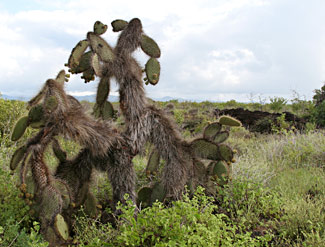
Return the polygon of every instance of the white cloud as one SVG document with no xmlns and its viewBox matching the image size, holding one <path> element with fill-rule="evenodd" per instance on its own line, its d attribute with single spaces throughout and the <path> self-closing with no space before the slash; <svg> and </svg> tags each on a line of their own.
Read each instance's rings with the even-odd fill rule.
<svg viewBox="0 0 325 247">
<path fill-rule="evenodd" d="M 319 24 L 323 15 L 322 10 L 323 2 L 315 0 L 314 5 L 300 3 L 290 0 L 281 1 L 249 0 L 231 0 L 145 1 L 117 1 L 95 0 L 90 3 L 86 0 L 73 1 L 53 0 L 32 1 L 39 5 L 39 9 L 6 13 L 0 11 L 0 48 L 5 59 L 0 60 L 0 93 L 9 92 L 15 94 L 34 94 L 46 79 L 55 76 L 67 60 L 71 50 L 76 43 L 85 37 L 87 31 L 91 30 L 94 22 L 98 20 L 108 23 L 116 18 L 129 19 L 137 16 L 142 20 L 145 32 L 158 42 L 162 50 L 162 56 L 160 60 L 162 67 L 161 81 L 154 87 L 150 86 L 146 87 L 149 96 L 170 96 L 188 98 L 201 98 L 218 97 L 222 99 L 236 95 L 240 98 L 250 92 L 263 93 L 286 94 L 293 89 L 305 93 L 319 87 L 325 76 L 324 48 L 325 33 Z M 96 83 L 84 84 L 77 75 L 72 77 L 66 88 L 72 92 L 96 92 Z M 118 35 L 109 31 L 104 36 L 110 44 L 114 44 Z M 144 62 L 146 58 L 142 54 L 139 59 Z"/>
</svg>

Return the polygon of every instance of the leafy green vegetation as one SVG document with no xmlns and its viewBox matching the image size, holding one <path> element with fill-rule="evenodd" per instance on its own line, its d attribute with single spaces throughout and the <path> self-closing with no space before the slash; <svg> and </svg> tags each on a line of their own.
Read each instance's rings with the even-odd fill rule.
<svg viewBox="0 0 325 247">
<path fill-rule="evenodd" d="M 287 131 L 284 119 L 280 117 L 273 134 L 265 135 L 251 133 L 242 127 L 232 129 L 227 143 L 237 150 L 236 161 L 232 166 L 233 172 L 231 183 L 219 188 L 217 196 L 207 196 L 200 187 L 193 196 L 185 194 L 182 200 L 164 204 L 156 202 L 151 207 L 135 209 L 131 202 L 127 205 L 119 205 L 120 215 L 112 215 L 109 201 L 105 201 L 105 195 L 111 195 L 111 188 L 105 177 L 101 174 L 94 176 L 92 190 L 98 197 L 103 209 L 96 217 L 90 218 L 81 211 L 76 217 L 71 242 L 79 246 L 325 246 L 325 173 L 324 169 L 325 159 L 325 139 L 323 130 L 315 130 L 315 122 L 310 122 L 305 134 L 294 131 Z M 10 131 L 15 122 L 25 111 L 23 102 L 0 100 L 0 119 L 9 121 L 1 121 L 2 134 L 1 138 L 0 163 L 0 246 L 48 246 L 39 231 L 39 225 L 29 206 L 20 197 L 20 193 L 16 186 L 19 178 L 18 174 L 12 174 L 9 168 L 10 158 L 17 146 L 10 141 Z M 202 132 L 202 128 L 209 122 L 215 121 L 214 108 L 241 107 L 252 109 L 262 107 L 271 110 L 267 104 L 263 105 L 244 104 L 235 102 L 218 103 L 204 102 L 200 103 L 171 101 L 173 102 L 154 102 L 161 108 L 175 113 L 170 116 L 175 117 L 182 134 L 189 140 Z M 148 178 L 143 175 L 147 161 L 147 154 L 135 156 L 134 161 L 139 178 L 137 188 L 141 188 Z M 291 109 L 302 115 L 311 110 L 310 103 L 297 98 L 292 104 L 285 104 L 282 109 Z M 80 148 L 74 142 L 59 142 L 71 158 Z M 46 156 L 46 162 L 55 166 L 57 161 L 49 150 Z M 123 127 L 123 118 L 119 117 L 118 122 Z M 32 132 L 26 132 L 24 138 L 30 136 Z M 190 120 L 194 124 L 188 128 Z M 170 103 L 174 107 L 166 107 Z"/>
</svg>

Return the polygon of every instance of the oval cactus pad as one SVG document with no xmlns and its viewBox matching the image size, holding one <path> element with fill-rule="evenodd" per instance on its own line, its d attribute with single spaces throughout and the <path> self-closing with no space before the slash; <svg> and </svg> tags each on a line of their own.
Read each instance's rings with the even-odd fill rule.
<svg viewBox="0 0 325 247">
<path fill-rule="evenodd" d="M 239 127 L 241 126 L 241 122 L 238 120 L 232 117 L 228 116 L 221 116 L 219 119 L 219 123 L 223 125 L 225 125 L 233 127 Z"/>
<path fill-rule="evenodd" d="M 99 21 L 96 21 L 94 24 L 94 33 L 98 35 L 104 34 L 107 30 L 108 26 L 104 24 Z"/>
<path fill-rule="evenodd" d="M 26 146 L 21 146 L 23 147 L 18 148 L 14 153 L 11 159 L 10 164 L 10 168 L 11 170 L 15 170 L 19 164 L 20 162 L 23 158 L 26 152 Z"/>
<path fill-rule="evenodd" d="M 222 159 L 223 160 L 228 161 L 226 162 L 230 162 L 232 161 L 234 157 L 234 153 L 233 151 L 228 145 L 224 144 L 220 144 L 218 147 L 219 152 L 220 156 Z"/>
<path fill-rule="evenodd" d="M 141 38 L 141 49 L 149 56 L 153 58 L 159 58 L 161 54 L 161 53 L 160 49 L 158 45 L 153 39 L 148 36 L 143 34 Z"/>
<path fill-rule="evenodd" d="M 28 126 L 28 116 L 23 116 L 25 117 L 20 118 L 16 124 L 12 132 L 11 139 L 12 141 L 16 141 L 21 138 L 25 131 Z"/>
<path fill-rule="evenodd" d="M 208 140 L 213 141 L 216 135 L 221 131 L 222 125 L 220 124 L 221 123 L 216 122 L 209 124 L 205 129 L 203 135 L 204 138 Z"/>
<path fill-rule="evenodd" d="M 113 32 L 118 32 L 124 30 L 125 28 L 128 24 L 128 22 L 120 19 L 116 19 L 118 20 L 113 20 L 115 21 L 111 22 L 111 26 L 113 27 Z"/>
<path fill-rule="evenodd" d="M 105 40 L 100 37 L 94 33 L 90 32 L 87 35 L 87 39 L 89 40 L 91 48 L 100 58 L 103 62 L 109 62 L 113 60 L 114 58 L 115 57 L 112 49 Z"/>
<path fill-rule="evenodd" d="M 218 149 L 218 145 L 215 144 L 206 140 L 207 139 L 195 139 L 191 144 L 191 146 L 195 156 L 196 156 L 203 159 L 218 160 L 220 159 L 219 151 Z"/>
<path fill-rule="evenodd" d="M 147 62 L 145 66 L 145 70 L 148 81 L 153 85 L 155 85 L 158 83 L 160 74 L 160 64 L 157 59 L 153 58 L 150 58 Z"/>
<path fill-rule="evenodd" d="M 224 131 L 217 133 L 217 135 L 215 136 L 213 141 L 216 143 L 218 143 L 218 144 L 223 142 L 228 139 L 229 135 L 229 131 Z"/>
<path fill-rule="evenodd" d="M 78 66 L 82 55 L 83 55 L 89 44 L 90 43 L 86 40 L 82 40 L 74 47 L 69 58 L 68 63 L 68 67 L 72 69 Z"/>
<path fill-rule="evenodd" d="M 54 225 L 55 231 L 62 239 L 67 240 L 69 237 L 69 230 L 68 225 L 61 214 L 57 214 L 55 218 Z"/>
</svg>

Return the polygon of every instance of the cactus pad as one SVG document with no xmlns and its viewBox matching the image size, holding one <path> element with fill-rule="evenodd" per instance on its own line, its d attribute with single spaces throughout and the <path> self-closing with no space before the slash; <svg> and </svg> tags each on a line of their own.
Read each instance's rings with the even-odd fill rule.
<svg viewBox="0 0 325 247">
<path fill-rule="evenodd" d="M 11 170 L 15 170 L 25 155 L 27 149 L 26 146 L 21 146 L 23 147 L 18 148 L 14 153 L 11 159 L 10 164 L 10 168 Z"/>
<path fill-rule="evenodd" d="M 219 123 L 223 125 L 225 125 L 233 127 L 239 127 L 241 126 L 241 122 L 238 120 L 232 117 L 228 116 L 221 116 L 219 119 Z"/>
<path fill-rule="evenodd" d="M 220 159 L 220 155 L 218 149 L 218 145 L 215 145 L 217 144 L 211 142 L 204 139 L 196 139 L 191 143 L 191 147 L 193 151 L 195 156 L 203 159 L 218 160 Z"/>
<path fill-rule="evenodd" d="M 94 24 L 94 33 L 98 35 L 100 35 L 104 34 L 107 30 L 108 26 L 104 24 L 99 21 L 96 21 Z"/>
<path fill-rule="evenodd" d="M 100 118 L 101 116 L 101 108 L 100 107 L 96 102 L 95 105 L 94 104 L 92 115 L 96 118 Z"/>
<path fill-rule="evenodd" d="M 229 135 L 229 131 L 224 131 L 217 133 L 218 134 L 214 137 L 213 141 L 216 143 L 218 143 L 218 144 L 223 142 L 228 139 Z"/>
<path fill-rule="evenodd" d="M 105 121 L 106 120 L 110 119 L 114 117 L 114 110 L 113 106 L 109 101 L 105 101 L 103 106 L 102 109 L 102 117 Z"/>
<path fill-rule="evenodd" d="M 158 45 L 153 39 L 148 36 L 143 34 L 141 38 L 141 44 L 140 42 L 141 48 L 148 56 L 149 56 L 153 58 L 159 58 L 161 54 L 161 53 L 160 49 Z"/>
<path fill-rule="evenodd" d="M 80 59 L 79 65 L 70 69 L 69 71 L 74 74 L 80 73 L 85 71 L 91 68 L 91 58 L 93 53 L 90 51 L 87 52 L 83 54 L 82 55 Z"/>
<path fill-rule="evenodd" d="M 159 202 L 163 202 L 164 198 L 165 200 L 166 193 L 164 187 L 161 182 L 156 182 L 152 189 L 151 199 L 151 203 L 155 202 L 157 199 Z"/>
<path fill-rule="evenodd" d="M 160 64 L 157 59 L 153 58 L 150 58 L 147 62 L 145 66 L 145 70 L 148 81 L 153 85 L 155 85 L 158 83 L 160 74 Z"/>
<path fill-rule="evenodd" d="M 100 37 L 97 35 L 91 32 L 90 31 L 87 35 L 87 39 L 89 40 L 91 48 L 92 48 L 93 52 L 95 52 L 100 58 L 103 62 L 109 62 L 113 60 L 115 56 L 112 49 L 105 40 Z"/>
<path fill-rule="evenodd" d="M 209 172 L 211 176 L 215 176 L 216 180 L 217 178 L 217 183 L 220 185 L 225 185 L 227 182 L 227 178 L 229 178 L 229 168 L 227 164 L 223 161 L 220 161 L 216 162 L 211 162 L 209 165 L 210 170 Z"/>
<path fill-rule="evenodd" d="M 80 60 L 82 56 L 86 50 L 89 45 L 89 42 L 86 40 L 82 40 L 74 47 L 69 58 L 67 66 L 72 69 L 78 66 L 80 62 Z"/>
<path fill-rule="evenodd" d="M 110 89 L 110 79 L 107 77 L 102 77 L 98 85 L 96 97 L 96 103 L 100 106 L 104 104 L 104 103 L 107 99 Z"/>
<path fill-rule="evenodd" d="M 220 144 L 218 147 L 219 152 L 221 159 L 227 161 L 227 162 L 231 162 L 232 161 L 234 157 L 234 153 L 233 151 L 228 145 L 224 144 Z"/>
<path fill-rule="evenodd" d="M 62 207 L 63 209 L 67 209 L 69 206 L 71 202 L 70 193 L 67 183 L 63 180 L 59 179 L 54 179 L 52 182 L 53 186 L 60 192 L 62 200 Z"/>
<path fill-rule="evenodd" d="M 206 170 L 205 165 L 201 162 L 197 160 L 196 159 L 193 163 L 194 167 L 194 173 L 195 177 L 199 180 L 197 181 L 204 182 L 206 178 Z"/>
<path fill-rule="evenodd" d="M 100 61 L 98 55 L 95 53 L 93 53 L 91 59 L 91 66 L 93 69 L 95 73 L 95 75 L 101 77 L 102 75 L 102 73 Z"/>
<path fill-rule="evenodd" d="M 145 207 L 149 206 L 151 202 L 152 188 L 148 187 L 143 187 L 143 188 L 139 190 L 137 200 L 137 204 L 140 205 L 140 202 L 144 208 Z"/>
<path fill-rule="evenodd" d="M 84 203 L 84 207 L 85 213 L 91 217 L 95 217 L 97 214 L 97 200 L 93 194 L 89 191 L 88 192 L 86 196 L 86 199 Z"/>
<path fill-rule="evenodd" d="M 16 124 L 12 132 L 11 139 L 12 141 L 16 141 L 21 138 L 25 131 L 28 126 L 28 116 L 23 116 L 25 117 L 20 118 Z"/>
<path fill-rule="evenodd" d="M 64 219 L 64 218 L 61 214 L 57 214 L 55 217 L 54 224 L 54 228 L 57 235 L 61 237 L 64 241 L 68 240 L 69 236 L 69 230 L 68 225 Z"/>
<path fill-rule="evenodd" d="M 125 28 L 128 24 L 128 22 L 120 19 L 116 19 L 118 20 L 113 20 L 115 21 L 111 22 L 111 26 L 113 27 L 113 32 L 118 32 L 124 30 Z"/>
<path fill-rule="evenodd" d="M 87 69 L 89 70 L 84 71 L 82 76 L 81 77 L 83 80 L 84 78 L 85 83 L 95 80 L 94 74 L 94 70 L 91 68 Z"/>
<path fill-rule="evenodd" d="M 58 101 L 56 97 L 52 95 L 53 96 L 48 97 L 45 101 L 44 104 L 44 108 L 45 108 L 47 112 L 53 112 L 58 106 Z"/>
<path fill-rule="evenodd" d="M 206 139 L 212 141 L 214 140 L 216 135 L 221 131 L 222 125 L 220 123 L 216 122 L 209 124 L 205 129 L 203 135 L 204 139 Z"/>
<path fill-rule="evenodd" d="M 55 80 L 56 81 L 60 84 L 64 84 L 64 83 L 66 79 L 66 75 L 64 70 L 61 70 L 58 74 Z"/>
<path fill-rule="evenodd" d="M 37 105 L 33 107 L 32 107 L 29 112 L 28 115 L 28 119 L 29 123 L 36 123 L 40 122 L 43 118 L 44 113 L 42 105 Z"/>
<path fill-rule="evenodd" d="M 31 124 L 29 126 L 34 129 L 38 129 L 44 127 L 45 126 L 45 122 L 46 121 L 42 120 L 38 122 L 29 123 Z"/>
<path fill-rule="evenodd" d="M 157 172 L 159 167 L 160 159 L 160 155 L 157 149 L 154 148 L 150 154 L 149 157 L 148 162 L 146 168 L 146 172 L 147 176 L 150 175 L 155 175 Z"/>
</svg>

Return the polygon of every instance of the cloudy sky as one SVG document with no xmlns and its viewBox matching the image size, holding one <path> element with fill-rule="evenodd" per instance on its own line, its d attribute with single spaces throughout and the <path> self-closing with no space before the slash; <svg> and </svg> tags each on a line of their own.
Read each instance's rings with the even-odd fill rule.
<svg viewBox="0 0 325 247">
<path fill-rule="evenodd" d="M 0 5 L 0 48 L 1 52 L 0 67 L 0 93 L 19 97 L 21 95 L 31 96 L 37 93 L 47 78 L 53 78 L 64 66 L 72 49 L 79 40 L 84 39 L 87 32 L 92 30 L 93 23 L 98 20 L 108 24 L 115 19 L 129 20 L 136 16 L 141 19 L 146 33 L 157 41 L 162 51 L 160 60 L 162 69 L 160 82 L 155 86 L 146 86 L 148 96 L 154 98 L 168 96 L 185 99 L 223 101 L 234 99 L 238 101 L 257 101 L 261 98 L 278 97 L 292 98 L 294 91 L 302 97 L 311 98 L 314 89 L 320 88 L 325 80 L 325 0 L 174 0 L 154 1 L 68 0 L 1 0 Z M 77 76 L 72 76 L 66 87 L 71 94 L 78 95 L 95 93 L 97 81 L 86 84 Z M 115 45 L 117 35 L 109 29 L 103 36 L 111 45 Z M 147 57 L 139 51 L 134 54 L 143 65 Z"/>
</svg>

